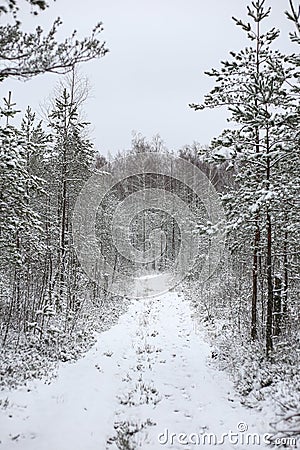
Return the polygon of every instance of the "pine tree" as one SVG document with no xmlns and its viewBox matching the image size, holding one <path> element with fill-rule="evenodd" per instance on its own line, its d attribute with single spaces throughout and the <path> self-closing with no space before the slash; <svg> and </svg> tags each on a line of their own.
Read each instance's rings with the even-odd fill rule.
<svg viewBox="0 0 300 450">
<path fill-rule="evenodd" d="M 2 18 L 8 16 L 8 23 L 0 25 L 0 82 L 10 77 L 26 80 L 42 73 L 65 73 L 69 72 L 79 63 L 88 61 L 95 58 L 103 57 L 108 51 L 104 42 L 99 41 L 99 37 L 103 30 L 103 27 L 101 22 L 96 25 L 92 31 L 90 36 L 79 41 L 75 30 L 71 36 L 60 43 L 56 40 L 58 30 L 62 23 L 60 18 L 56 19 L 48 33 L 44 33 L 43 29 L 39 26 L 32 32 L 23 32 L 19 17 L 19 11 L 18 2 L 10 0 L 4 5 L 0 5 L 0 13 Z M 36 13 L 44 9 L 48 6 L 44 0 L 26 0 L 34 7 L 33 12 Z"/>
<path fill-rule="evenodd" d="M 67 315 L 78 307 L 78 300 L 77 296 L 79 289 L 78 284 L 82 276 L 72 244 L 72 230 L 71 215 L 77 197 L 90 174 L 95 161 L 95 152 L 90 141 L 84 137 L 84 133 L 87 123 L 80 121 L 78 107 L 74 94 L 76 82 L 74 79 L 69 91 L 65 87 L 55 101 L 55 105 L 49 116 L 49 124 L 52 131 L 53 143 L 48 163 L 50 179 L 48 178 L 51 195 L 51 210 L 56 213 L 52 215 L 53 231 L 52 240 L 59 242 L 56 246 L 56 272 L 53 276 L 53 287 L 56 294 L 56 307 L 58 311 L 65 309 Z"/>
<path fill-rule="evenodd" d="M 18 130 L 9 123 L 17 113 L 9 95 L 4 107 L 0 112 L 6 123 L 4 127 L 0 127 L 1 143 L 1 174 L 0 197 L 0 240 L 2 250 L 0 264 L 1 273 L 8 273 L 10 298 L 7 298 L 9 305 L 4 338 L 5 343 L 14 313 L 18 316 L 18 322 L 19 332 L 23 321 L 23 309 L 22 296 L 26 288 L 24 284 L 24 274 L 28 270 L 30 263 L 36 256 L 40 250 L 41 216 L 31 203 L 31 197 L 41 189 L 42 181 L 31 173 L 29 166 L 30 153 L 27 133 L 23 130 Z"/>
<path fill-rule="evenodd" d="M 266 338 L 266 351 L 269 356 L 273 348 L 273 316 L 274 310 L 273 299 L 274 285 L 275 217 L 282 208 L 282 172 L 285 168 L 283 161 L 289 159 L 291 155 L 287 140 L 286 130 L 293 107 L 294 97 L 289 85 L 295 74 L 289 58 L 271 47 L 279 35 L 279 31 L 273 28 L 265 33 L 262 28 L 265 20 L 270 14 L 272 8 L 265 8 L 265 0 L 252 1 L 247 13 L 253 24 L 234 19 L 235 23 L 245 31 L 249 40 L 252 45 L 238 52 L 231 52 L 232 61 L 222 61 L 221 70 L 214 69 L 206 74 L 216 79 L 216 86 L 206 97 L 202 105 L 191 104 L 195 110 L 225 106 L 231 114 L 230 121 L 234 123 L 234 128 L 225 130 L 220 137 L 212 141 L 212 149 L 217 150 L 227 148 L 237 167 L 236 183 L 238 187 L 223 197 L 227 211 L 228 231 L 235 239 L 240 238 L 241 243 L 246 236 L 253 235 L 253 241 L 247 245 L 252 249 L 252 297 L 251 338 L 257 339 L 257 322 L 258 276 L 259 262 L 262 257 L 266 264 L 266 295 L 267 299 L 265 332 Z"/>
</svg>

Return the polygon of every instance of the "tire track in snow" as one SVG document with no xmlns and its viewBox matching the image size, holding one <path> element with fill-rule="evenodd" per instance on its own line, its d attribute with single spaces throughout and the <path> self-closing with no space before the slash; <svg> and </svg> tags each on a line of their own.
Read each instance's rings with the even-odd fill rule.
<svg viewBox="0 0 300 450">
<path fill-rule="evenodd" d="M 40 381 L 29 384 L 29 388 L 1 392 L 1 398 L 10 400 L 6 410 L 0 409 L 0 450 L 81 450 L 150 449 L 157 450 L 166 448 L 190 450 L 198 446 L 173 443 L 159 444 L 158 435 L 168 429 L 170 433 L 215 433 L 219 436 L 231 430 L 235 432 L 239 422 L 247 423 L 250 431 L 266 431 L 264 418 L 256 412 L 242 407 L 225 373 L 217 371 L 207 365 L 211 350 L 191 318 L 189 303 L 176 293 L 170 292 L 158 298 L 133 301 L 127 313 L 122 316 L 117 325 L 99 335 L 96 345 L 82 358 L 73 364 L 65 363 L 61 365 L 57 378 L 49 386 Z M 232 446 L 227 442 L 222 449 L 263 448 L 263 446 Z M 212 448 L 203 444 L 201 448 Z"/>
<path fill-rule="evenodd" d="M 169 448 L 175 449 L 195 448 L 195 445 L 183 445 L 171 439 L 163 445 L 159 444 L 158 437 L 162 432 L 166 437 L 166 430 L 177 435 L 181 433 L 203 435 L 203 433 L 215 433 L 220 439 L 222 434 L 230 431 L 234 433 L 238 432 L 237 425 L 244 421 L 249 427 L 249 432 L 266 432 L 263 418 L 245 408 L 240 404 L 231 384 L 224 373 L 216 371 L 206 365 L 212 351 L 201 335 L 197 333 L 195 324 L 191 318 L 189 303 L 175 293 L 169 293 L 158 298 L 149 300 L 141 300 L 141 306 L 135 321 L 132 325 L 136 327 L 129 356 L 133 363 L 124 377 L 125 382 L 120 388 L 119 405 L 114 422 L 115 432 L 107 441 L 107 449 L 148 449 Z M 224 448 L 249 448 L 249 446 L 232 445 L 228 441 L 224 443 Z M 263 445 L 252 445 L 251 448 L 263 448 Z M 201 445 L 201 448 L 211 448 L 213 445 Z"/>
</svg>

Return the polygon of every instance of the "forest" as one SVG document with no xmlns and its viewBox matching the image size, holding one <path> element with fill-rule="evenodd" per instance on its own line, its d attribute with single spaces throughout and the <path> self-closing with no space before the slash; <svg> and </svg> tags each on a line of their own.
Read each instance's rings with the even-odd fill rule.
<svg viewBox="0 0 300 450">
<path fill-rule="evenodd" d="M 85 62 L 105 57 L 108 49 L 102 39 L 102 23 L 97 24 L 88 37 L 80 41 L 75 32 L 63 42 L 57 42 L 57 32 L 61 24 L 58 18 L 48 35 L 40 28 L 31 33 L 23 32 L 18 1 L 1 1 L 0 80 L 2 88 L 11 77 L 23 81 L 44 73 L 61 74 L 57 87 L 43 112 L 43 120 L 30 106 L 24 111 L 18 110 L 18 100 L 11 91 L 5 93 L 0 110 L 1 168 L 0 191 L 0 384 L 3 391 L 0 407 L 4 413 L 9 410 L 7 393 L 43 377 L 54 377 L 58 363 L 78 361 L 95 345 L 98 335 L 113 327 L 131 307 L 130 293 L 137 279 L 174 274 L 167 291 L 180 291 L 187 301 L 191 312 L 190 321 L 197 320 L 211 346 L 210 365 L 215 370 L 227 373 L 243 406 L 258 412 L 267 410 L 272 434 L 269 444 L 288 448 L 300 446 L 300 336 L 299 331 L 300 299 L 300 178 L 299 174 L 300 146 L 300 4 L 292 0 L 287 1 L 286 19 L 290 25 L 290 35 L 285 37 L 294 45 L 294 53 L 284 55 L 275 47 L 280 31 L 275 26 L 268 30 L 264 24 L 272 17 L 271 1 L 262 0 L 249 1 L 244 20 L 232 18 L 248 39 L 248 46 L 237 52 L 230 52 L 230 59 L 221 61 L 219 67 L 206 72 L 215 85 L 201 102 L 188 105 L 201 119 L 201 110 L 223 108 L 229 112 L 228 127 L 208 145 L 194 142 L 177 149 L 168 149 L 159 133 L 149 139 L 138 133 L 133 134 L 131 148 L 112 156 L 103 155 L 96 149 L 90 136 L 90 125 L 85 119 L 84 110 L 88 92 L 88 82 L 82 72 Z M 91 191 L 84 191 L 90 180 L 105 179 L 123 162 L 114 181 L 103 195 L 101 206 L 94 212 Z M 103 262 L 94 278 L 86 269 L 89 234 L 79 228 L 84 224 L 95 236 L 95 241 Z M 130 433 L 123 423 L 110 443 L 121 449 L 147 448 L 132 440 L 144 426 Z M 202 195 L 188 177 L 190 166 L 201 173 L 209 190 Z M 45 1 L 26 0 L 33 14 L 39 16 L 47 6 Z M 204 278 L 202 270 L 208 260 L 212 267 Z M 219 250 L 213 242 L 221 236 L 223 240 Z M 214 214 L 208 208 L 217 204 L 218 213 Z M 83 210 L 78 210 L 81 197 L 85 202 Z M 123 243 L 127 237 L 132 254 Z M 157 165 L 152 168 L 152 154 Z"/>
</svg>

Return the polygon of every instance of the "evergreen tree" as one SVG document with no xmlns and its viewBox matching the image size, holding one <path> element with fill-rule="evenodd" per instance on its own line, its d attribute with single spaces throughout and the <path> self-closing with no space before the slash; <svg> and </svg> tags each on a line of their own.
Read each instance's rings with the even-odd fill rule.
<svg viewBox="0 0 300 450">
<path fill-rule="evenodd" d="M 5 127 L 0 127 L 1 141 L 1 155 L 0 218 L 0 237 L 2 252 L 1 251 L 0 267 L 1 273 L 5 273 L 9 283 L 8 291 L 11 295 L 7 297 L 8 311 L 4 338 L 5 342 L 14 312 L 18 315 L 18 326 L 21 327 L 24 305 L 21 301 L 23 293 L 28 291 L 25 281 L 25 273 L 29 274 L 31 264 L 36 258 L 41 248 L 41 239 L 42 225 L 40 213 L 32 204 L 31 199 L 42 187 L 42 180 L 30 171 L 30 159 L 33 155 L 34 147 L 29 140 L 29 129 L 32 125 L 33 118 L 28 110 L 28 127 L 25 131 L 25 121 L 20 131 L 10 125 L 10 121 L 16 113 L 10 94 L 1 113 L 6 123 Z"/>
<path fill-rule="evenodd" d="M 290 175 L 286 162 L 292 163 L 292 155 L 287 132 L 293 113 L 295 100 L 293 91 L 290 87 L 295 72 L 290 63 L 290 58 L 271 48 L 279 35 L 279 31 L 274 28 L 265 32 L 263 28 L 264 21 L 270 14 L 272 8 L 265 8 L 265 0 L 252 1 L 247 11 L 252 23 L 247 23 L 233 18 L 237 25 L 245 31 L 251 45 L 238 52 L 231 52 L 232 61 L 222 61 L 221 70 L 214 69 L 206 74 L 216 79 L 216 86 L 206 97 L 202 105 L 191 104 L 195 110 L 225 106 L 231 114 L 230 121 L 234 123 L 235 128 L 225 130 L 219 138 L 213 140 L 212 145 L 213 150 L 228 150 L 224 154 L 229 155 L 235 162 L 237 169 L 236 182 L 238 186 L 223 196 L 228 221 L 227 230 L 233 237 L 233 241 L 242 242 L 245 236 L 253 235 L 250 246 L 252 255 L 252 298 L 251 331 L 252 340 L 257 338 L 258 279 L 259 261 L 263 258 L 265 262 L 266 295 L 267 301 L 265 330 L 267 355 L 273 350 L 273 338 L 275 247 L 275 235 L 276 229 L 275 220 L 282 208 L 283 203 L 291 193 L 289 184 L 283 185 Z M 232 249 L 238 245 L 234 243 Z"/>
<path fill-rule="evenodd" d="M 56 99 L 54 108 L 49 115 L 50 126 L 53 134 L 53 143 L 48 163 L 49 167 L 48 183 L 50 187 L 51 197 L 50 202 L 52 214 L 51 222 L 53 223 L 52 234 L 53 246 L 57 241 L 56 250 L 56 270 L 53 281 L 56 299 L 56 306 L 59 311 L 63 308 L 74 311 L 78 306 L 77 294 L 79 290 L 78 284 L 82 276 L 72 245 L 71 215 L 77 197 L 85 182 L 90 175 L 95 161 L 95 152 L 91 143 L 84 135 L 86 123 L 79 120 L 78 109 L 74 95 L 75 81 L 68 92 L 66 87 Z"/>
<path fill-rule="evenodd" d="M 48 72 L 53 73 L 65 73 L 69 72 L 79 63 L 88 61 L 95 58 L 102 57 L 108 52 L 104 42 L 99 41 L 99 37 L 103 30 L 103 27 L 101 22 L 94 27 L 90 36 L 79 41 L 75 30 L 71 36 L 60 43 L 56 41 L 58 30 L 62 23 L 60 18 L 56 19 L 48 33 L 44 33 L 43 29 L 39 26 L 32 32 L 23 32 L 18 13 L 19 9 L 17 1 L 10 0 L 5 4 L 0 5 L 0 13 L 2 18 L 8 16 L 9 19 L 12 13 L 13 20 L 9 20 L 7 24 L 0 25 L 0 82 L 10 77 L 14 77 L 25 80 L 40 74 Z M 43 0 L 26 0 L 32 5 L 34 14 L 44 9 L 49 5 Z"/>
</svg>

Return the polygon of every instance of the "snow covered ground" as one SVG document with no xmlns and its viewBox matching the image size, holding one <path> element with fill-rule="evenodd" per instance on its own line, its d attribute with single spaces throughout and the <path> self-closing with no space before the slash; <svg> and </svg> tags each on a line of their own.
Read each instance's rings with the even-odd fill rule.
<svg viewBox="0 0 300 450">
<path fill-rule="evenodd" d="M 159 297 L 133 301 L 128 311 L 113 328 L 99 335 L 96 345 L 82 358 L 75 363 L 62 363 L 57 378 L 49 385 L 40 380 L 14 391 L 3 390 L 1 394 L 2 406 L 0 413 L 1 450 L 60 450 L 151 449 L 168 448 L 177 449 L 212 448 L 215 440 L 225 442 L 219 446 L 226 449 L 265 448 L 262 435 L 268 431 L 267 419 L 256 411 L 247 409 L 241 405 L 226 374 L 209 367 L 207 362 L 211 356 L 211 349 L 205 341 L 200 327 L 192 321 L 189 303 L 177 292 L 169 292 Z M 262 445 L 253 445 L 251 433 L 258 433 Z M 151 290 L 151 284 L 147 278 L 147 289 Z M 221 434 L 234 433 L 230 438 Z M 140 290 L 144 283 L 140 279 Z M 251 444 L 246 445 L 247 438 Z"/>
</svg>

